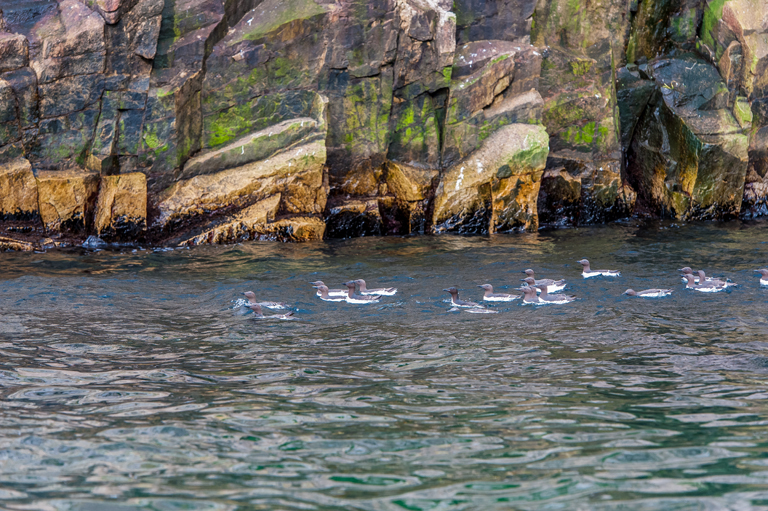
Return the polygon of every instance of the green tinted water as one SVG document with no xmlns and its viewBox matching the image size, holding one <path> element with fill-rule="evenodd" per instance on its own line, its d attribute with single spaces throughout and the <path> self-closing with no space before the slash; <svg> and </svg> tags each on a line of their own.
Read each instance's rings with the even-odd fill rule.
<svg viewBox="0 0 768 511">
<path fill-rule="evenodd" d="M 261 243 L 174 251 L 56 251 L 43 254 L 0 253 L 0 508 L 43 510 L 494 510 L 768 510 L 768 288 L 760 288 L 754 269 L 768 265 L 768 224 L 735 224 L 619 226 L 484 238 L 435 237 L 362 239 L 311 245 Z M 491 283 L 500 291 L 518 286 L 522 271 L 531 266 L 543 277 L 566 278 L 578 301 L 561 306 L 525 306 L 515 302 L 492 305 L 500 314 L 479 315 L 451 312 L 442 289 L 455 284 L 466 299 L 480 299 L 478 284 Z M 397 286 L 399 293 L 367 307 L 318 301 L 307 282 L 319 279 L 336 288 L 348 278 L 365 278 L 371 286 Z M 294 304 L 299 321 L 258 321 L 236 305 L 241 292 L 251 289 L 264 299 Z M 713 295 L 684 291 L 676 269 L 685 265 L 732 278 L 740 286 Z M 581 279 L 575 260 L 584 257 L 624 273 L 619 279 Z M 658 301 L 621 296 L 627 288 L 673 287 L 673 296 Z"/>
</svg>

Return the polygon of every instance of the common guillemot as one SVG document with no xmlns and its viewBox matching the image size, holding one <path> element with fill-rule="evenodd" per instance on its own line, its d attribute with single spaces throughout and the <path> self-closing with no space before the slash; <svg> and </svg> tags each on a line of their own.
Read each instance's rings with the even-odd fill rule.
<svg viewBox="0 0 768 511">
<path fill-rule="evenodd" d="M 621 272 L 617 270 L 592 270 L 590 267 L 590 263 L 587 259 L 583 259 L 576 262 L 583 266 L 582 275 L 585 278 L 589 278 L 599 276 L 616 277 L 621 275 Z"/>
<path fill-rule="evenodd" d="M 529 286 L 533 287 L 538 291 L 536 292 L 541 292 L 541 289 L 537 286 L 541 285 L 542 286 L 547 285 L 547 291 L 550 292 L 559 291 L 565 288 L 565 283 L 562 286 L 557 283 L 553 285 L 539 284 L 537 283 L 543 281 L 537 281 L 532 277 L 527 277 L 524 279 L 520 279 L 524 282 Z M 559 281 L 564 283 L 564 281 Z"/>
<path fill-rule="evenodd" d="M 703 270 L 698 270 L 697 272 L 699 276 L 699 283 L 704 282 L 713 282 L 721 284 L 725 287 L 737 286 L 737 284 L 733 282 L 716 277 L 707 277 Z"/>
<path fill-rule="evenodd" d="M 342 296 L 334 295 L 336 296 L 331 296 L 328 289 L 326 285 L 313 286 L 318 289 L 317 296 L 322 300 L 335 302 L 346 301 L 346 296 Z"/>
<path fill-rule="evenodd" d="M 527 269 L 522 272 L 528 276 L 526 277 L 533 279 L 533 283 L 528 283 L 535 286 L 542 285 L 548 285 L 548 292 L 554 292 L 562 290 L 566 287 L 566 283 L 565 279 L 556 280 L 550 279 L 535 279 L 535 271 L 531 269 Z M 528 282 L 527 278 L 522 280 Z"/>
<path fill-rule="evenodd" d="M 539 300 L 543 302 L 554 303 L 560 303 L 558 304 L 568 303 L 575 300 L 577 298 L 572 295 L 559 294 L 555 294 L 549 295 L 548 293 L 547 286 L 543 285 L 535 286 L 541 291 L 541 295 L 539 296 Z"/>
<path fill-rule="evenodd" d="M 762 285 L 768 286 L 768 269 L 759 269 L 754 271 L 761 274 L 760 283 Z"/>
<path fill-rule="evenodd" d="M 454 287 L 443 289 L 443 290 L 451 295 L 451 302 L 454 307 L 463 307 L 467 308 L 471 307 L 476 308 L 484 308 L 483 306 L 477 303 L 469 301 L 460 300 L 458 294 L 458 290 Z"/>
<path fill-rule="evenodd" d="M 537 289 L 529 286 L 524 286 L 519 289 L 524 293 L 523 299 L 523 303 L 531 303 L 535 304 L 548 303 L 541 300 L 537 295 Z"/>
<path fill-rule="evenodd" d="M 264 316 L 261 305 L 257 303 L 252 303 L 247 306 L 252 309 L 254 313 L 254 317 L 258 319 L 272 319 L 287 320 L 291 320 L 296 319 L 293 317 L 294 313 L 290 312 L 283 314 L 277 314 L 268 316 Z"/>
<path fill-rule="evenodd" d="M 362 279 L 358 279 L 354 281 L 357 283 L 360 295 L 379 295 L 392 296 L 396 294 L 398 288 L 390 287 L 392 288 L 387 288 L 367 289 L 366 282 Z"/>
<path fill-rule="evenodd" d="M 348 292 L 347 290 L 339 289 L 330 289 L 325 285 L 323 281 L 315 281 L 310 284 L 317 289 L 318 289 L 317 296 L 321 296 L 320 291 L 320 286 L 324 286 L 327 290 L 329 296 L 334 297 L 342 297 L 342 298 L 347 296 Z"/>
<path fill-rule="evenodd" d="M 355 292 L 356 281 L 349 281 L 344 284 L 348 289 L 347 296 L 345 300 L 347 303 L 360 304 L 368 304 L 377 302 L 380 300 L 380 296 L 376 295 L 360 295 Z"/>
<path fill-rule="evenodd" d="M 631 289 L 627 289 L 623 294 L 630 296 L 642 297 L 647 298 L 656 298 L 669 296 L 674 290 L 668 289 L 650 289 L 639 291 L 635 291 Z"/>
<path fill-rule="evenodd" d="M 694 276 L 690 274 L 685 276 L 687 280 L 686 289 L 691 289 L 702 292 L 718 292 L 724 290 L 725 286 L 721 283 L 712 281 L 699 284 L 695 284 Z"/>
<path fill-rule="evenodd" d="M 694 276 L 694 281 L 697 285 L 699 282 L 699 278 L 696 274 L 695 276 L 693 270 L 689 267 L 684 267 L 678 270 L 682 272 L 682 281 L 685 283 L 689 282 L 688 281 L 687 276 L 690 275 Z"/>
<path fill-rule="evenodd" d="M 488 301 L 502 301 L 506 302 L 515 300 L 520 298 L 520 295 L 515 295 L 503 293 L 494 293 L 492 285 L 488 284 L 487 284 L 477 286 L 485 290 L 483 300 Z"/>
<path fill-rule="evenodd" d="M 246 305 L 250 307 L 255 304 L 272 309 L 284 309 L 288 308 L 287 304 L 283 302 L 262 301 L 262 302 L 257 301 L 256 296 L 252 291 L 242 293 L 250 302 Z"/>
</svg>

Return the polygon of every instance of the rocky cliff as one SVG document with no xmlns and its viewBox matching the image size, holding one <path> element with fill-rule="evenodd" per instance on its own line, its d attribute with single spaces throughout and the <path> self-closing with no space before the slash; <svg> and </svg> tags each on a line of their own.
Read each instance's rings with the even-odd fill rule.
<svg viewBox="0 0 768 511">
<path fill-rule="evenodd" d="M 92 234 L 108 241 L 142 241 L 189 245 L 253 239 L 304 240 L 332 237 L 439 232 L 486 233 L 605 222 L 632 215 L 683 219 L 748 218 L 768 214 L 768 0 L 170 0 L 5 0 L 0 25 L 0 245 L 16 248 L 75 240 Z"/>
</svg>

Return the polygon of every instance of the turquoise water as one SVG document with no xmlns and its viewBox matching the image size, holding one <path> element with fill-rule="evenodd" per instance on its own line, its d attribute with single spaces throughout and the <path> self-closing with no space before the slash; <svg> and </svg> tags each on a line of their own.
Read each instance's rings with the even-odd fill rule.
<svg viewBox="0 0 768 511">
<path fill-rule="evenodd" d="M 303 245 L 263 243 L 166 251 L 124 249 L 98 252 L 75 249 L 36 254 L 0 253 L 0 508 L 32 510 L 512 510 L 768 510 L 768 288 L 760 288 L 755 268 L 768 266 L 768 223 L 623 225 L 492 237 L 373 238 Z M 514 302 L 491 305 L 499 314 L 450 313 L 443 287 L 458 286 L 464 299 L 480 299 L 478 284 L 490 283 L 501 292 L 517 286 L 530 266 L 539 277 L 566 278 L 577 302 L 539 307 Z M 320 279 L 335 288 L 349 278 L 365 278 L 372 286 L 397 286 L 399 294 L 366 306 L 320 302 L 307 282 Z M 236 305 L 242 291 L 293 304 L 298 321 L 258 321 Z M 684 290 L 676 270 L 684 265 L 732 278 L 740 286 L 712 295 Z M 623 270 L 620 279 L 581 279 L 577 258 L 593 259 L 593 266 Z M 644 300 L 620 295 L 627 288 L 671 287 L 676 291 L 668 299 Z"/>
</svg>

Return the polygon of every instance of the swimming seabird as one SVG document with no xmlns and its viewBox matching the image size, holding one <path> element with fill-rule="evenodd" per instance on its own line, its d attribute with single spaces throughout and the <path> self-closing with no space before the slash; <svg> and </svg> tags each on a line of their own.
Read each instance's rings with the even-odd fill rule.
<svg viewBox="0 0 768 511">
<path fill-rule="evenodd" d="M 376 295 L 360 295 L 355 292 L 356 281 L 349 281 L 344 284 L 348 289 L 347 296 L 345 300 L 347 303 L 360 304 L 368 304 L 377 302 L 380 300 L 380 296 Z"/>
<path fill-rule="evenodd" d="M 542 303 L 546 303 L 539 299 L 537 295 L 537 289 L 533 287 L 529 286 L 524 286 L 519 289 L 524 293 L 523 299 L 523 303 L 532 303 L 537 304 Z"/>
<path fill-rule="evenodd" d="M 347 290 L 339 289 L 328 289 L 325 285 L 323 281 L 316 281 L 311 283 L 312 286 L 318 289 L 317 296 L 321 296 L 319 289 L 320 286 L 325 286 L 328 292 L 328 295 L 334 297 L 342 297 L 342 298 L 347 296 L 348 292 Z"/>
<path fill-rule="evenodd" d="M 554 292 L 562 290 L 566 287 L 566 283 L 565 279 L 556 280 L 550 279 L 535 279 L 535 275 L 534 270 L 530 269 L 526 269 L 523 273 L 527 274 L 527 278 L 523 280 L 533 286 L 542 285 L 548 285 L 548 292 Z M 533 279 L 533 284 L 526 279 L 529 278 Z"/>
<path fill-rule="evenodd" d="M 542 291 L 536 286 L 543 285 L 547 285 L 547 291 L 550 292 L 559 291 L 565 288 L 565 280 L 557 281 L 549 281 L 555 284 L 544 284 L 546 283 L 539 284 L 540 282 L 544 282 L 550 279 L 546 279 L 537 281 L 532 277 L 527 277 L 521 281 L 524 282 L 528 285 L 535 288 L 538 293 Z"/>
<path fill-rule="evenodd" d="M 549 295 L 548 293 L 547 286 L 543 285 L 535 286 L 541 291 L 541 295 L 539 297 L 540 302 L 557 303 L 568 303 L 575 300 L 576 298 L 575 296 L 562 294 L 555 294 Z"/>
<path fill-rule="evenodd" d="M 503 293 L 494 293 L 492 285 L 487 284 L 477 286 L 485 290 L 483 300 L 488 301 L 512 301 L 520 298 L 520 295 L 515 295 Z"/>
<path fill-rule="evenodd" d="M 367 289 L 366 282 L 362 279 L 355 280 L 359 288 L 359 293 L 362 295 L 376 295 L 383 296 L 381 295 L 391 296 L 396 294 L 398 288 L 390 287 L 392 288 L 387 288 Z"/>
<path fill-rule="evenodd" d="M 254 313 L 254 317 L 258 319 L 270 319 L 289 320 L 293 320 L 294 313 L 290 312 L 283 314 L 278 314 L 267 316 L 263 315 L 262 307 L 257 303 L 251 303 L 247 306 L 252 309 Z"/>
<path fill-rule="evenodd" d="M 584 278 L 588 278 L 597 276 L 601 276 L 616 277 L 621 275 L 621 272 L 617 270 L 592 270 L 590 267 L 590 263 L 586 258 L 576 262 L 583 266 L 582 275 Z"/>
<path fill-rule="evenodd" d="M 256 295 L 251 291 L 242 293 L 247 299 L 248 297 L 249 302 L 246 306 L 250 306 L 255 304 L 272 309 L 284 309 L 288 308 L 287 304 L 283 302 L 264 301 L 260 302 L 256 300 Z"/>
<path fill-rule="evenodd" d="M 321 300 L 338 302 L 341 301 L 346 301 L 347 296 L 330 295 L 329 290 L 326 285 L 313 286 L 318 290 L 317 294 Z"/>
<path fill-rule="evenodd" d="M 725 286 L 720 282 L 713 282 L 713 281 L 696 284 L 693 275 L 689 274 L 685 276 L 687 281 L 686 289 L 693 289 L 697 291 L 706 292 L 718 292 L 724 290 Z"/>
<path fill-rule="evenodd" d="M 483 306 L 477 303 L 469 301 L 460 300 L 458 296 L 458 291 L 455 287 L 451 287 L 446 289 L 443 289 L 443 291 L 448 292 L 451 296 L 451 302 L 454 307 L 469 307 L 484 308 Z"/>
<path fill-rule="evenodd" d="M 768 269 L 759 269 L 754 271 L 761 274 L 760 283 L 762 285 L 768 286 Z"/>
<path fill-rule="evenodd" d="M 665 297 L 670 295 L 674 291 L 670 289 L 650 289 L 639 291 L 635 291 L 631 289 L 627 289 L 623 294 L 630 296 L 634 296 L 648 298 L 652 298 Z"/>
<path fill-rule="evenodd" d="M 697 272 L 699 276 L 699 282 L 713 282 L 722 284 L 724 288 L 725 287 L 737 286 L 737 284 L 717 277 L 707 277 L 703 270 L 698 270 Z"/>
</svg>

